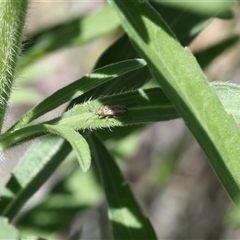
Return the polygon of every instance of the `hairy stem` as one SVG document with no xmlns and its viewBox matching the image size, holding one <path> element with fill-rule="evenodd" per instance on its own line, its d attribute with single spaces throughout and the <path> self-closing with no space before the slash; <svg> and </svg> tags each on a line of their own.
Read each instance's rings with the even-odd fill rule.
<svg viewBox="0 0 240 240">
<path fill-rule="evenodd" d="M 28 3 L 28 0 L 23 0 L 19 1 L 13 0 L 8 0 L 6 1 L 0 1 L 0 131 L 2 131 L 2 127 L 4 118 L 11 92 L 13 84 L 15 79 L 14 77 L 16 69 L 18 56 L 19 56 L 21 45 L 23 31 L 26 15 Z"/>
</svg>

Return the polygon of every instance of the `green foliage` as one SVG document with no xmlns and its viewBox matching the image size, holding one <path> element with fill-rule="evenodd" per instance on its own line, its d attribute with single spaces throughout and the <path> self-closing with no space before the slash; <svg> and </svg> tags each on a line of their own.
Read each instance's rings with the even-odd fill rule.
<svg viewBox="0 0 240 240">
<path fill-rule="evenodd" d="M 17 239 L 19 237 L 19 233 L 18 233 L 17 229 L 16 229 L 8 223 L 8 219 L 3 217 L 1 217 L 0 220 L 0 238 L 3 239 Z"/>
<path fill-rule="evenodd" d="M 141 55 L 147 62 L 152 74 L 160 84 L 166 94 L 177 109 L 179 113 L 204 150 L 219 177 L 233 199 L 237 199 L 239 196 L 240 178 L 239 174 L 240 170 L 237 163 L 240 155 L 240 136 L 237 125 L 232 116 L 228 115 L 224 109 L 214 90 L 209 85 L 203 73 L 199 67 L 193 55 L 187 48 L 183 48 L 177 41 L 170 29 L 148 3 L 135 2 L 127 7 L 122 1 L 110 2 L 118 12 L 124 26 L 134 45 Z M 137 16 L 143 17 L 137 20 Z M 233 147 L 235 151 L 230 151 Z M 216 125 L 216 118 L 218 121 Z M 225 134 L 222 134 L 223 130 Z"/>
<path fill-rule="evenodd" d="M 118 167 L 111 156 L 108 151 L 97 137 L 92 134 L 89 140 L 93 159 L 96 162 L 100 172 L 109 207 L 109 217 L 112 222 L 113 232 L 114 239 L 157 239 L 154 231 L 150 223 L 146 217 L 142 213 L 126 181 L 123 177 Z"/>
<path fill-rule="evenodd" d="M 14 82 L 14 76 L 17 64 L 19 73 L 29 73 L 32 77 L 46 72 L 35 72 L 33 63 L 57 50 L 67 46 L 81 45 L 99 37 L 118 31 L 121 23 L 125 33 L 110 46 L 101 56 L 97 62 L 93 71 L 70 84 L 60 89 L 39 103 L 23 115 L 7 130 L 0 135 L 0 150 L 4 152 L 33 139 L 38 139 L 22 157 L 5 186 L 0 193 L 0 212 L 2 217 L 0 221 L 0 238 L 23 239 L 41 239 L 27 237 L 29 234 L 59 238 L 64 228 L 69 228 L 76 212 L 82 213 L 100 204 L 102 188 L 105 193 L 108 206 L 109 221 L 112 227 L 112 238 L 117 239 L 157 239 L 153 226 L 142 211 L 110 150 L 105 145 L 107 139 L 114 138 L 119 145 L 137 129 L 142 125 L 153 122 L 182 118 L 201 146 L 222 183 L 232 199 L 237 203 L 240 191 L 239 159 L 240 153 L 240 137 L 237 125 L 240 121 L 239 110 L 239 86 L 227 83 L 208 83 L 200 67 L 204 68 L 226 49 L 234 44 L 239 38 L 234 36 L 198 53 L 194 56 L 186 46 L 204 29 L 214 16 L 231 17 L 230 4 L 204 3 L 197 7 L 189 3 L 176 3 L 177 8 L 173 8 L 160 1 L 152 3 L 141 1 L 128 2 L 111 0 L 107 6 L 96 12 L 39 32 L 34 35 L 32 41 L 24 43 L 24 57 L 18 60 L 27 5 L 27 1 L 22 1 L 17 4 L 13 0 L 0 3 L 0 12 L 7 12 L 7 17 L 0 18 L 0 25 L 6 28 L 0 38 L 0 83 L 1 99 L 0 126 L 2 126 Z M 8 223 L 17 217 L 25 204 L 57 170 L 61 173 L 57 183 L 47 197 L 27 212 L 16 224 L 16 229 Z M 38 118 L 65 103 L 70 103 L 64 113 L 48 121 L 36 122 Z M 110 134 L 110 130 L 116 127 L 121 127 L 118 135 Z M 99 110 L 105 107 L 111 112 L 100 114 Z M 126 110 L 118 114 L 115 110 L 117 106 Z M 81 231 L 78 231 L 71 239 L 80 238 Z M 146 88 L 146 83 L 152 84 L 155 80 L 155 87 Z M 103 240 L 110 236 L 106 233 L 102 233 Z M 207 8 L 207 14 L 200 15 Z M 43 226 L 46 220 L 49 226 Z M 85 175 L 80 172 L 79 166 Z"/>
</svg>

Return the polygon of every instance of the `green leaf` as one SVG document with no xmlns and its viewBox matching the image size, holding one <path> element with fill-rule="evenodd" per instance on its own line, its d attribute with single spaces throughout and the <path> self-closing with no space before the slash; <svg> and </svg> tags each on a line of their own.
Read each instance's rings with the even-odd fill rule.
<svg viewBox="0 0 240 240">
<path fill-rule="evenodd" d="M 175 9 L 167 6 L 163 6 L 158 4 L 151 3 L 158 12 L 163 15 L 164 20 L 171 26 L 182 45 L 188 45 L 201 30 L 202 30 L 210 23 L 211 19 L 207 17 L 200 16 L 185 10 Z M 132 90 L 140 87 L 152 78 L 151 74 L 145 66 L 137 71 L 131 72 L 121 76 L 113 81 L 103 84 L 92 91 L 90 96 L 93 96 L 94 98 L 98 97 L 102 95 L 111 94 L 124 90 L 128 88 Z M 111 63 L 125 60 L 138 57 L 139 55 L 135 50 L 131 44 L 127 35 L 125 34 L 111 45 L 102 55 L 96 64 L 95 69 Z M 78 103 L 84 102 L 82 101 L 88 97 L 84 96 L 79 99 Z"/>
<path fill-rule="evenodd" d="M 172 104 L 159 87 L 154 89 L 149 89 L 119 94 L 114 95 L 102 98 L 82 104 L 76 106 L 65 113 L 60 117 L 47 122 L 47 124 L 54 124 L 71 128 L 80 129 L 87 129 L 108 128 L 116 126 L 125 126 L 135 124 L 141 124 L 158 121 L 168 120 L 176 118 L 179 116 Z M 124 114 L 110 116 L 112 115 L 100 116 L 97 114 L 98 110 L 105 106 L 114 106 L 118 105 L 126 107 L 126 112 L 122 113 Z"/>
<path fill-rule="evenodd" d="M 30 110 L 17 121 L 8 131 L 9 132 L 13 131 L 26 125 L 35 119 L 48 112 L 56 108 L 62 104 L 78 97 L 84 93 L 104 83 L 114 79 L 122 74 L 129 72 L 142 67 L 146 64 L 142 59 L 137 59 L 133 60 L 124 61 L 119 63 L 109 65 L 96 70 L 89 74 L 59 90 L 44 100 L 36 106 Z"/>
<path fill-rule="evenodd" d="M 78 163 L 72 153 L 59 167 L 54 175 L 58 177 L 54 181 L 54 185 L 50 192 L 43 196 L 43 198 L 28 211 L 18 220 L 17 225 L 19 229 L 21 229 L 22 234 L 31 232 L 36 233 L 36 229 L 38 229 L 38 235 L 46 238 L 47 239 L 62 239 L 62 230 L 71 228 L 73 222 L 76 217 L 76 214 L 81 217 L 90 209 L 99 206 L 102 202 L 102 190 L 100 189 L 99 178 L 96 178 L 94 168 L 91 167 L 87 173 L 83 173 L 80 169 Z M 81 228 L 77 230 L 81 233 Z"/>
<path fill-rule="evenodd" d="M 27 53 L 20 63 L 20 69 L 25 67 L 42 58 L 54 51 L 67 46 L 79 46 L 95 39 L 111 33 L 116 32 L 119 28 L 119 22 L 115 15 L 115 14 L 109 6 L 105 6 L 99 10 L 85 16 L 75 19 L 69 21 L 50 28 L 46 30 L 46 29 L 32 36 L 31 37 L 31 41 L 27 40 L 24 44 L 24 52 Z"/>
<path fill-rule="evenodd" d="M 0 239 L 10 239 L 15 240 L 19 239 L 19 234 L 16 228 L 8 223 L 8 219 L 3 217 L 0 217 Z"/>
<path fill-rule="evenodd" d="M 1 215 L 6 216 L 11 220 L 14 218 L 22 207 L 27 201 L 46 181 L 65 158 L 69 153 L 72 149 L 69 143 L 58 137 L 51 136 L 53 137 L 45 137 L 36 143 L 33 144 L 22 158 L 13 173 L 11 178 L 6 187 L 1 194 L 0 209 Z"/>
<path fill-rule="evenodd" d="M 83 171 L 85 172 L 89 169 L 91 161 L 90 152 L 89 147 L 86 141 L 82 136 L 82 135 L 73 130 L 66 127 L 60 126 L 52 126 L 48 124 L 44 124 L 46 131 L 60 136 L 62 137 L 70 143 L 76 155 L 80 165 Z"/>
<path fill-rule="evenodd" d="M 240 86 L 236 84 L 230 83 L 213 82 L 211 85 L 213 87 L 222 103 L 226 111 L 233 116 L 237 124 L 240 124 Z"/>
<path fill-rule="evenodd" d="M 108 128 L 119 126 L 124 126 L 136 124 L 142 124 L 151 122 L 168 120 L 180 117 L 172 104 L 160 88 L 154 88 L 152 89 L 142 90 L 100 98 L 96 100 L 77 105 L 59 117 L 49 121 L 34 125 L 28 126 L 10 133 L 3 134 L 0 140 L 0 146 L 2 150 L 10 148 L 34 138 L 50 133 L 51 133 L 51 127 L 48 129 L 49 125 L 58 127 L 59 129 L 64 128 L 79 130 L 91 129 Z M 102 116 L 97 113 L 102 107 L 107 106 L 111 107 L 116 105 L 126 107 L 126 111 L 119 115 L 108 115 Z"/>
<path fill-rule="evenodd" d="M 77 129 L 77 127 L 73 128 L 68 128 L 67 126 L 61 125 L 51 125 L 47 124 L 43 123 L 45 124 L 32 125 L 32 126 L 21 129 L 20 130 L 13 133 L 7 135 L 6 139 L 1 142 L 1 146 L 4 150 L 10 143 L 12 147 L 17 144 L 19 144 L 42 135 L 51 134 L 55 134 L 60 136 L 66 139 L 71 145 L 74 150 L 79 161 L 81 167 L 84 172 L 87 171 L 90 165 L 90 154 L 88 146 L 86 142 L 82 136 L 73 130 L 73 129 Z M 21 133 L 20 135 L 17 133 Z"/>
<path fill-rule="evenodd" d="M 240 159 L 240 137 L 238 128 L 232 116 L 226 113 L 215 91 L 209 85 L 205 77 L 192 54 L 187 48 L 182 48 L 175 37 L 166 24 L 147 2 L 134 1 L 126 4 L 124 1 L 111 1 L 108 2 L 113 6 L 117 13 L 132 42 L 142 57 L 146 60 L 153 75 L 158 81 L 164 91 L 176 108 L 180 115 L 196 138 L 208 157 L 213 167 L 232 199 L 235 200 L 240 193 L 240 167 L 238 163 Z"/>
<path fill-rule="evenodd" d="M 141 239 L 147 239 L 152 240 L 157 238 L 149 220 L 145 216 L 142 212 L 137 202 L 134 197 L 128 184 L 122 175 L 118 167 L 113 158 L 102 143 L 96 136 L 92 134 L 91 137 L 88 138 L 93 158 L 97 165 L 101 174 L 103 184 L 108 203 L 109 208 L 108 209 L 111 222 L 113 230 L 114 239 L 126 239 L 130 240 Z"/>
<path fill-rule="evenodd" d="M 211 19 L 207 17 L 200 16 L 187 11 L 183 10 L 176 9 L 165 6 L 154 4 L 155 9 L 164 16 L 165 21 L 168 22 L 171 27 L 175 32 L 178 38 L 183 45 L 188 45 L 193 39 L 206 25 L 210 23 Z M 148 80 L 152 78 L 151 74 L 146 66 L 142 68 L 137 70 L 120 76 L 113 81 L 105 83 L 94 89 L 85 94 L 71 103 L 73 106 L 77 103 L 81 103 L 88 99 L 92 96 L 93 98 L 97 98 L 106 95 L 114 94 L 119 92 L 137 89 L 144 85 Z M 111 63 L 133 58 L 135 58 L 139 56 L 131 44 L 127 35 L 125 34 L 111 45 L 102 55 L 94 68 L 98 68 Z M 117 136 L 124 134 L 130 134 L 132 130 L 140 127 L 141 126 L 132 126 L 127 128 L 127 130 L 123 129 L 122 128 L 119 132 L 118 129 L 113 130 L 118 132 Z M 107 130 L 103 130 L 101 134 L 111 133 Z"/>
<path fill-rule="evenodd" d="M 188 0 L 190 1 L 172 0 L 167 1 L 163 0 L 156 0 L 157 3 L 159 3 L 170 6 L 177 7 L 181 9 L 191 11 L 198 14 L 208 16 L 213 16 L 213 17 L 217 16 L 223 18 L 232 18 L 233 16 L 231 9 L 233 6 L 233 1 L 230 0 L 226 1 L 221 1 L 221 2 L 217 0 L 210 1 L 202 0 L 194 1 Z"/>
<path fill-rule="evenodd" d="M 0 211 L 4 210 L 5 214 L 11 218 L 15 217 L 18 212 L 27 200 L 42 186 L 55 170 L 58 166 L 72 150 L 70 144 L 66 141 L 57 137 L 53 137 L 49 138 L 43 137 L 45 138 L 40 138 L 39 142 L 33 145 L 23 157 L 21 160 L 14 173 L 4 192 L 4 195 L 1 196 L 0 207 Z M 131 80 L 126 83 L 125 90 L 127 91 L 133 87 Z M 21 187 L 17 188 L 13 193 L 7 189 L 14 189 L 15 183 L 17 180 L 17 187 L 18 185 L 18 181 Z M 118 56 L 114 55 L 112 59 Z M 147 80 L 143 79 L 143 83 Z M 26 132 L 23 129 L 22 133 Z"/>
<path fill-rule="evenodd" d="M 151 2 L 156 11 L 161 15 L 171 28 L 181 43 L 181 44 L 185 46 L 191 43 L 191 42 L 212 20 L 211 18 L 198 15 L 188 11 L 174 8 L 158 4 L 154 2 Z M 139 55 L 133 47 L 127 35 L 128 34 L 124 34 L 120 38 L 113 43 L 101 56 L 96 64 L 95 68 L 98 68 L 116 62 L 139 57 Z"/>
<path fill-rule="evenodd" d="M 74 101 L 73 105 L 80 103 L 86 102 L 86 99 L 95 99 L 101 97 L 115 94 L 123 92 L 132 91 L 141 87 L 152 78 L 149 72 L 149 70 L 146 66 L 134 71 L 132 71 L 122 75 L 116 78 L 112 81 L 104 83 L 88 92 L 80 97 Z"/>
<path fill-rule="evenodd" d="M 174 33 L 178 39 L 181 44 L 181 45 L 185 46 L 189 45 L 194 38 L 204 29 L 211 23 L 212 19 L 211 17 L 200 15 L 185 9 L 177 8 L 173 5 L 168 5 L 166 1 L 165 0 L 166 4 L 158 4 L 157 0 L 156 2 L 152 1 L 154 2 L 150 2 L 150 3 L 154 8 L 162 17 L 163 18 Z"/>
<path fill-rule="evenodd" d="M 227 49 L 231 47 L 239 40 L 239 36 L 233 36 L 218 43 L 212 46 L 207 48 L 202 51 L 194 53 L 195 56 L 201 68 L 205 68 L 217 57 Z"/>
</svg>

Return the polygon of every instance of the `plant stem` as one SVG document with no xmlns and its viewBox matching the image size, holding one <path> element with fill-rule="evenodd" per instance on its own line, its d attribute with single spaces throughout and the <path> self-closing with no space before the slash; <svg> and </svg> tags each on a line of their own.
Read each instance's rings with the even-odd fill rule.
<svg viewBox="0 0 240 240">
<path fill-rule="evenodd" d="M 13 0 L 9 0 L 5 1 L 0 1 L 0 131 L 2 131 L 2 127 L 5 114 L 14 82 L 15 78 L 14 77 L 16 69 L 18 57 L 20 52 L 24 26 L 28 4 L 28 0 L 23 0 L 19 1 Z"/>
</svg>

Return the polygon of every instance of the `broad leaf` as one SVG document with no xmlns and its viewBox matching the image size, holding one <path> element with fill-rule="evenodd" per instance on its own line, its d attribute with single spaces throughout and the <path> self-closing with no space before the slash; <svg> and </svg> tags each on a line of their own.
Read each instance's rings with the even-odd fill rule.
<svg viewBox="0 0 240 240">
<path fill-rule="evenodd" d="M 214 90 L 210 87 L 204 75 L 192 54 L 188 49 L 181 46 L 166 24 L 162 19 L 147 2 L 132 1 L 130 4 L 123 1 L 111 0 L 109 2 L 116 11 L 133 44 L 139 53 L 147 62 L 153 76 L 157 79 L 163 90 L 175 106 L 177 110 L 202 147 L 223 184 L 233 200 L 237 199 L 240 193 L 240 166 L 238 163 L 240 160 L 240 135 L 236 124 L 232 116 L 226 113 Z"/>
</svg>

